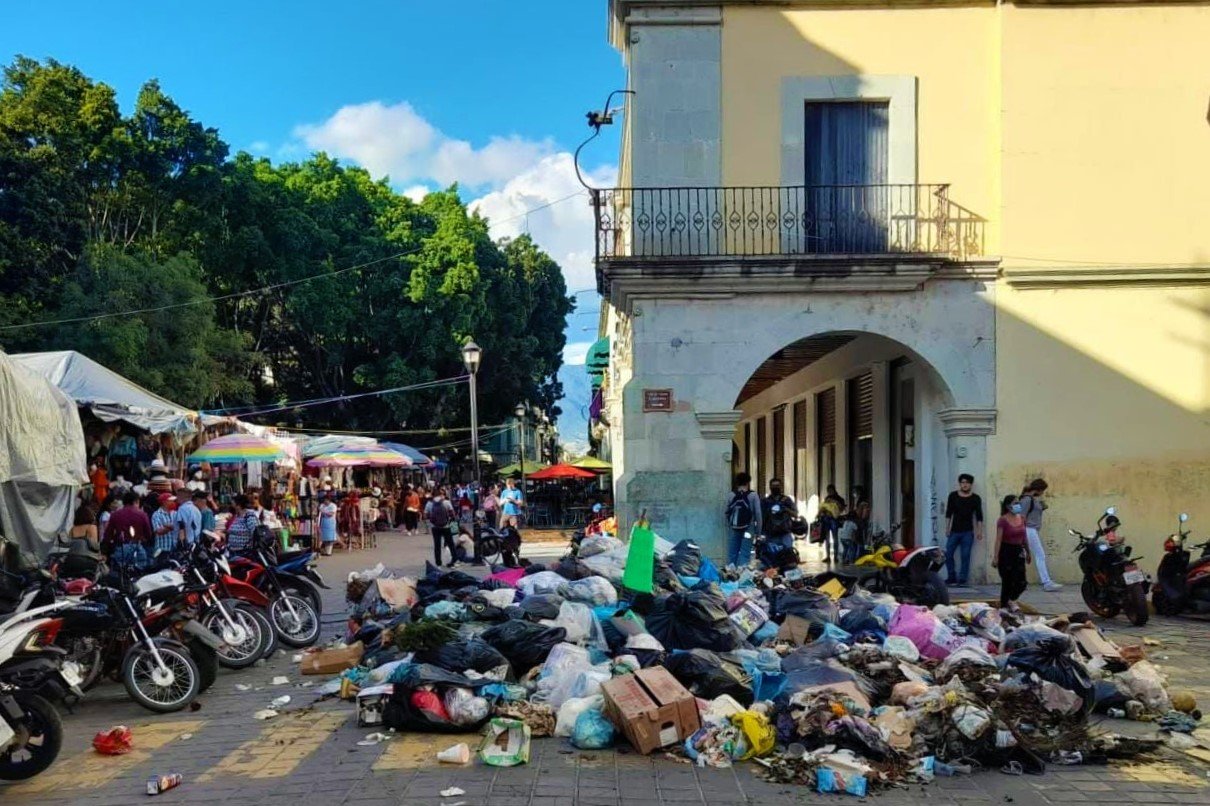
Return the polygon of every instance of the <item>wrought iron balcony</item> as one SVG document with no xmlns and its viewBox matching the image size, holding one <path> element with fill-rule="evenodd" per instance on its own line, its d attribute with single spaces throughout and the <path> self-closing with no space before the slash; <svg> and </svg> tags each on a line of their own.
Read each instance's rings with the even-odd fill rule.
<svg viewBox="0 0 1210 806">
<path fill-rule="evenodd" d="M 894 185 L 620 188 L 593 191 L 596 225 L 596 255 L 598 259 L 819 255 L 880 255 L 901 254 L 934 255 L 958 261 L 983 255 L 985 219 L 949 200 L 947 185 Z"/>
</svg>

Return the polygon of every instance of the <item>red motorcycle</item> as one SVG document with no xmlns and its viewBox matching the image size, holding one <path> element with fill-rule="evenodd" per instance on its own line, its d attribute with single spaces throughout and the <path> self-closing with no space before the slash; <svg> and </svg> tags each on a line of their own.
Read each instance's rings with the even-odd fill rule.
<svg viewBox="0 0 1210 806">
<path fill-rule="evenodd" d="M 207 532 L 198 544 L 190 550 L 189 569 L 197 580 L 211 584 L 214 588 L 213 598 L 215 606 L 203 615 L 202 622 L 218 634 L 223 635 L 223 609 L 241 620 L 250 619 L 256 624 L 250 631 L 249 645 L 243 650 L 237 648 L 227 655 L 220 653 L 220 663 L 229 668 L 244 668 L 253 664 L 257 659 L 270 657 L 277 648 L 277 634 L 268 615 L 270 599 L 256 587 L 232 575 L 230 565 L 226 557 L 215 548 L 215 537 Z M 223 636 L 228 644 L 233 643 L 228 636 Z"/>
<path fill-rule="evenodd" d="M 296 577 L 295 572 L 302 571 L 323 581 L 312 567 L 315 555 L 309 551 L 282 554 L 275 559 L 269 555 L 271 542 L 258 540 L 249 554 L 228 555 L 229 576 L 254 587 L 268 598 L 268 613 L 269 619 L 281 642 L 289 646 L 299 648 L 312 645 L 318 640 L 320 632 L 320 611 L 315 603 L 319 597 L 313 586 Z"/>
</svg>

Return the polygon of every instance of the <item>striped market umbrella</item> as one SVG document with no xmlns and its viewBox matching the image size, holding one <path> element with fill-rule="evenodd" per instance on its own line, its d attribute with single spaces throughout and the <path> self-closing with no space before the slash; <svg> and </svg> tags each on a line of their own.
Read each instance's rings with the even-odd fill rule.
<svg viewBox="0 0 1210 806">
<path fill-rule="evenodd" d="M 188 462 L 207 462 L 211 464 L 238 464 L 246 462 L 278 462 L 288 457 L 282 448 L 270 441 L 250 434 L 234 433 L 210 440 L 187 457 Z"/>
<path fill-rule="evenodd" d="M 386 467 L 403 467 L 413 465 L 412 460 L 400 453 L 377 444 L 371 445 L 356 444 L 345 446 L 335 451 L 318 456 L 306 462 L 309 467 L 346 467 L 363 466 Z"/>
</svg>

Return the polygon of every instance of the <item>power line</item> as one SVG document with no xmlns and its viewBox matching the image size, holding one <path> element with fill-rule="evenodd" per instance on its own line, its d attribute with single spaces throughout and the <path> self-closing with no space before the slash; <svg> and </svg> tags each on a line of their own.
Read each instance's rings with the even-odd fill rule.
<svg viewBox="0 0 1210 806">
<path fill-rule="evenodd" d="M 336 396 L 299 402 L 290 402 L 272 407 L 253 411 L 246 411 L 240 412 L 239 416 L 248 417 L 293 410 L 327 404 L 408 391 L 433 388 L 464 382 L 468 376 L 458 376 L 453 378 L 368 392 Z M 202 413 L 218 414 L 229 410 L 223 409 L 206 411 Z"/>
</svg>

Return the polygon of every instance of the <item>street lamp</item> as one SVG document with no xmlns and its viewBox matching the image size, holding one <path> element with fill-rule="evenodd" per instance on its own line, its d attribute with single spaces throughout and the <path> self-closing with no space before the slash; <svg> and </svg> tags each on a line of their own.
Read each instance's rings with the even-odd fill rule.
<svg viewBox="0 0 1210 806">
<path fill-rule="evenodd" d="M 472 339 L 468 339 L 462 349 L 462 358 L 468 374 L 471 426 L 471 444 L 473 457 L 474 479 L 477 489 L 480 484 L 480 467 L 477 414 L 477 390 L 476 379 L 481 360 L 482 350 Z"/>
<path fill-rule="evenodd" d="M 525 458 L 524 435 L 524 419 L 528 410 L 527 405 L 520 403 L 514 408 L 514 413 L 517 419 L 518 431 L 518 441 L 520 461 L 522 495 L 525 495 Z"/>
</svg>

